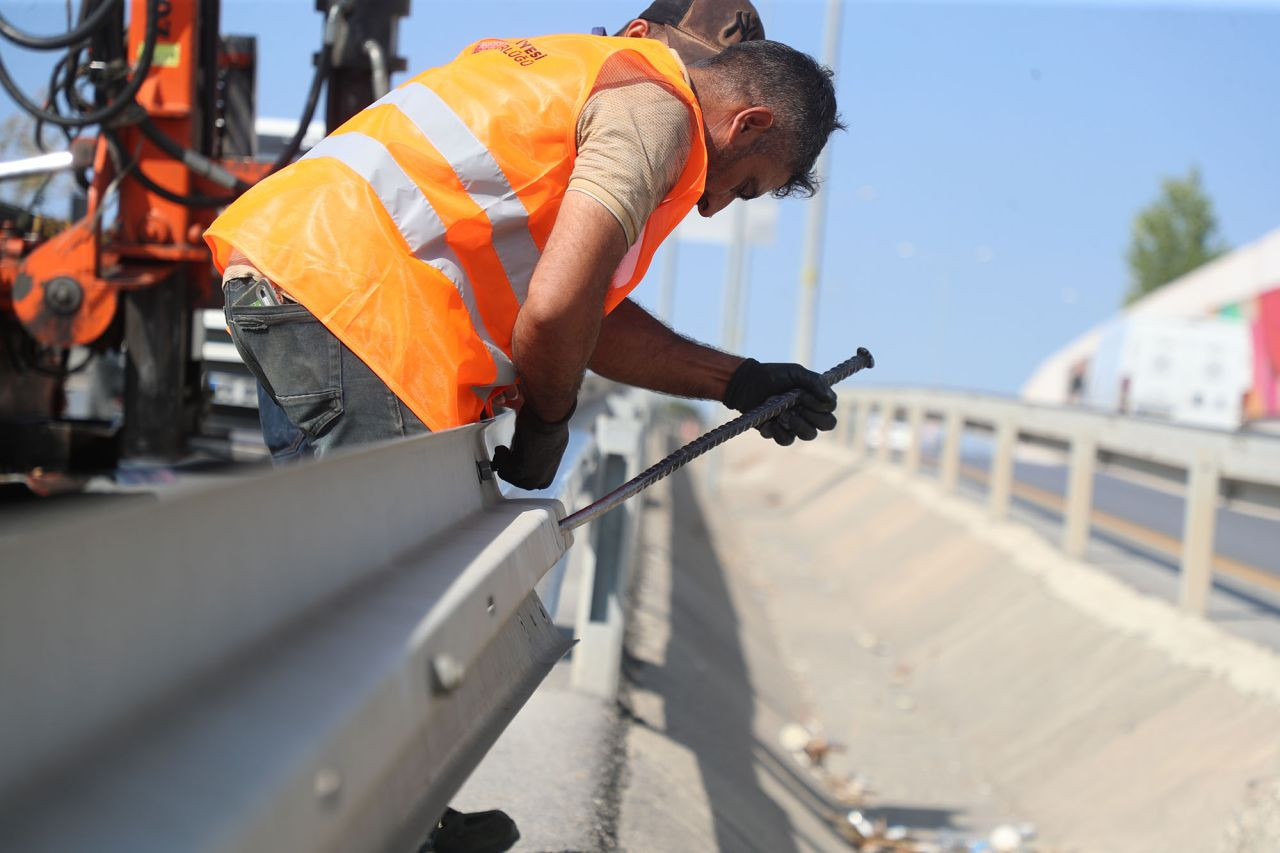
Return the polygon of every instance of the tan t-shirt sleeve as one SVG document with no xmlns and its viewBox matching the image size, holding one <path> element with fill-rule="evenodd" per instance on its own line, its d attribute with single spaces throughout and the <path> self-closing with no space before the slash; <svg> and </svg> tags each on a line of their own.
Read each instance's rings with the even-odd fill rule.
<svg viewBox="0 0 1280 853">
<path fill-rule="evenodd" d="M 673 186 L 683 170 L 691 149 L 692 117 L 683 102 L 661 83 L 643 80 L 601 89 L 587 101 L 579 118 L 577 130 L 578 154 L 567 189 L 586 193 L 601 203 L 619 220 L 629 246 L 634 244 L 651 214 Z"/>
</svg>

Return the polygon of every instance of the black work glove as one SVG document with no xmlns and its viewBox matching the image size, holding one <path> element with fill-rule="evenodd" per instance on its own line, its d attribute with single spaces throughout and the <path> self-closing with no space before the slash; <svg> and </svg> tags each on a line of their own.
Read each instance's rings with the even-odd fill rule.
<svg viewBox="0 0 1280 853">
<path fill-rule="evenodd" d="M 492 465 L 497 474 L 510 484 L 526 489 L 535 490 L 548 488 L 553 481 L 569 439 L 569 421 L 576 409 L 576 403 L 561 421 L 549 422 L 541 420 L 526 403 L 518 412 L 510 448 L 502 446 L 495 449 Z"/>
<path fill-rule="evenodd" d="M 836 395 L 818 373 L 793 363 L 764 363 L 748 358 L 735 371 L 728 382 L 723 403 L 743 413 L 753 409 L 775 396 L 797 389 L 803 391 L 795 407 L 764 423 L 758 428 L 762 435 L 784 446 L 792 444 L 796 438 L 807 441 L 815 439 L 819 431 L 829 431 L 835 427 L 836 419 L 833 413 L 837 402 Z"/>
</svg>

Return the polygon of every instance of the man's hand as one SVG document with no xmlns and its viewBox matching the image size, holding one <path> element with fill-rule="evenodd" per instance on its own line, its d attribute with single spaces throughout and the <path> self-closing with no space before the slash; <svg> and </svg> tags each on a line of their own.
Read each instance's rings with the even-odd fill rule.
<svg viewBox="0 0 1280 853">
<path fill-rule="evenodd" d="M 536 490 L 548 488 L 553 481 L 569 439 L 569 420 L 576 408 L 576 403 L 567 416 L 554 423 L 543 422 L 527 405 L 518 412 L 510 448 L 503 446 L 496 448 L 493 459 L 493 470 L 507 482 L 524 489 Z"/>
<path fill-rule="evenodd" d="M 830 431 L 837 423 L 833 413 L 837 402 L 836 395 L 819 374 L 798 364 L 776 363 L 760 363 L 753 359 L 746 359 L 735 371 L 728 382 L 723 402 L 731 408 L 744 412 L 754 409 L 772 397 L 798 389 L 802 391 L 797 406 L 760 425 L 761 434 L 784 446 L 792 444 L 796 438 L 807 441 L 815 439 L 819 431 Z"/>
</svg>

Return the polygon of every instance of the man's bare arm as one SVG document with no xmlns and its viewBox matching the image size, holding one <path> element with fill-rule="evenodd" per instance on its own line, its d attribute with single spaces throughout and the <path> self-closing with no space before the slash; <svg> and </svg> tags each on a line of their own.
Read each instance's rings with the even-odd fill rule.
<svg viewBox="0 0 1280 853">
<path fill-rule="evenodd" d="M 722 400 L 730 377 L 744 359 L 697 343 L 676 333 L 628 298 L 622 302 L 604 320 L 590 366 L 595 373 L 620 382 L 678 396 L 717 400 Z"/>
<path fill-rule="evenodd" d="M 601 204 L 584 193 L 566 192 L 554 227 L 531 280 L 529 292 L 514 324 L 512 344 L 515 368 L 522 381 L 522 391 L 534 414 L 551 423 L 565 417 L 573 406 L 581 378 L 595 347 L 600 331 L 604 300 L 613 274 L 627 250 L 626 238 L 616 218 Z"/>
</svg>

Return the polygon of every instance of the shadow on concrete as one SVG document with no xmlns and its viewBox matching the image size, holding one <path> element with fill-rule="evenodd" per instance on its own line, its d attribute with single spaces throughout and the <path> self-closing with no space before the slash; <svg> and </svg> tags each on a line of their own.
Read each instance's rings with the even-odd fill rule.
<svg viewBox="0 0 1280 853">
<path fill-rule="evenodd" d="M 672 477 L 672 527 L 670 547 L 672 566 L 670 633 L 663 667 L 647 667 L 637 675 L 639 684 L 663 696 L 667 736 L 693 752 L 713 814 L 716 845 L 719 850 L 796 851 L 795 834 L 787 813 L 759 786 L 758 743 L 753 727 L 755 698 L 746 658 L 738 636 L 740 627 L 722 562 L 714 549 L 687 474 L 681 472 Z"/>
<path fill-rule="evenodd" d="M 770 773 L 773 778 L 789 790 L 793 797 L 813 813 L 832 825 L 842 824 L 847 813 L 856 809 L 873 822 L 882 821 L 888 826 L 902 826 L 914 831 L 960 830 L 954 819 L 964 811 L 958 809 L 896 805 L 863 806 L 846 804 L 837 800 L 810 775 L 802 770 L 796 763 L 766 744 L 757 741 L 756 757 L 760 767 Z"/>
<path fill-rule="evenodd" d="M 847 482 L 854 475 L 858 473 L 861 467 L 858 463 L 852 461 L 846 464 L 841 464 L 833 475 L 819 483 L 803 496 L 788 498 L 788 503 L 796 507 L 802 507 L 815 503 L 825 495 Z"/>
<path fill-rule="evenodd" d="M 840 821 L 847 807 L 837 801 L 810 776 L 802 771 L 794 762 L 765 743 L 757 740 L 754 754 L 759 767 L 769 773 L 772 778 L 788 790 L 794 798 L 813 813 L 830 823 Z"/>
</svg>

